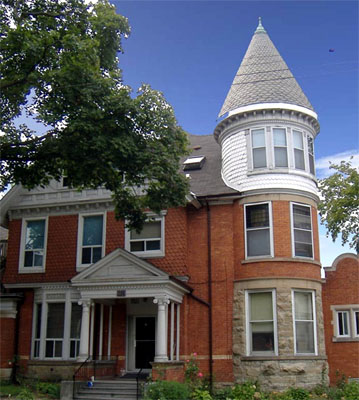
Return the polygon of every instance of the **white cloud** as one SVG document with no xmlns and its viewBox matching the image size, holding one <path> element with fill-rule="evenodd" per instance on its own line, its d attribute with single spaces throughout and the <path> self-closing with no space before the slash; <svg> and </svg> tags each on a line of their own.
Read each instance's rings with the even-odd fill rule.
<svg viewBox="0 0 359 400">
<path fill-rule="evenodd" d="M 353 167 L 359 168 L 359 152 L 356 148 L 352 150 L 348 150 L 344 152 L 338 153 L 317 159 L 316 164 L 317 175 L 319 179 L 324 178 L 332 174 L 334 172 L 329 169 L 330 163 L 335 164 L 340 164 L 341 161 L 351 161 Z"/>
</svg>

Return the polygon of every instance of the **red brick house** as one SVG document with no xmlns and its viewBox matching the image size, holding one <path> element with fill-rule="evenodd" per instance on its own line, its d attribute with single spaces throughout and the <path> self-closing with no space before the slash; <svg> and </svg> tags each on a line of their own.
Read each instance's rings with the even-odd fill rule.
<svg viewBox="0 0 359 400">
<path fill-rule="evenodd" d="M 3 279 L 1 359 L 1 374 L 10 374 L 14 355 L 18 355 L 21 368 L 28 376 L 69 378 L 80 364 L 89 357 L 115 361 L 118 371 L 162 370 L 165 377 L 180 379 L 183 369 L 183 361 L 196 351 L 202 372 L 211 374 L 218 384 L 257 380 L 267 389 L 283 389 L 290 385 L 312 387 L 326 380 L 328 368 L 322 307 L 322 286 L 317 217 L 318 192 L 315 176 L 313 142 L 319 131 L 317 115 L 260 22 L 219 114 L 226 117 L 218 123 L 213 135 L 201 136 L 190 135 L 192 153 L 180 167 L 190 180 L 191 190 L 186 207 L 164 210 L 159 214 L 148 213 L 148 221 L 140 234 L 126 230 L 124 222 L 115 221 L 111 193 L 103 189 L 76 191 L 66 186 L 66 180 L 28 191 L 19 186 L 12 189 L 1 201 L 1 222 L 9 228 L 7 263 Z M 358 305 L 359 301 L 353 298 L 352 303 Z"/>
</svg>

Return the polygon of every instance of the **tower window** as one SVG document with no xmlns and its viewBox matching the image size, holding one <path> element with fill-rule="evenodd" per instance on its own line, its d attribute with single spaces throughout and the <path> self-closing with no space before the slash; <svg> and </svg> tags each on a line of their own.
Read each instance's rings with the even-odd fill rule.
<svg viewBox="0 0 359 400">
<path fill-rule="evenodd" d="M 266 168 L 267 166 L 266 151 L 266 147 L 265 130 L 263 129 L 254 129 L 256 130 L 252 130 L 251 135 L 252 141 L 253 163 L 253 168 Z"/>
<path fill-rule="evenodd" d="M 294 157 L 294 164 L 296 169 L 305 170 L 304 153 L 303 136 L 302 132 L 293 130 L 293 137 Z"/>
<path fill-rule="evenodd" d="M 299 257 L 305 257 L 312 258 L 313 256 L 312 224 L 311 221 L 311 210 L 310 206 L 303 205 L 297 204 L 292 203 L 292 232 L 293 250 L 294 256 Z"/>
<path fill-rule="evenodd" d="M 310 173 L 314 175 L 315 174 L 314 159 L 314 149 L 313 138 L 309 136 L 308 135 L 307 141 L 308 149 L 308 153 L 309 165 Z"/>
<path fill-rule="evenodd" d="M 282 128 L 273 128 L 273 139 L 274 151 L 275 167 L 288 167 L 287 143 L 286 134 L 286 129 Z"/>
<path fill-rule="evenodd" d="M 271 212 L 269 203 L 260 203 L 262 204 L 245 205 L 246 243 L 246 257 L 272 256 L 271 223 Z"/>
</svg>

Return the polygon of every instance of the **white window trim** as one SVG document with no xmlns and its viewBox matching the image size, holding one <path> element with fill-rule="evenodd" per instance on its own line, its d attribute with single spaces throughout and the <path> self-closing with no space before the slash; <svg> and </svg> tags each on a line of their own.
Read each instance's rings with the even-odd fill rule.
<svg viewBox="0 0 359 400">
<path fill-rule="evenodd" d="M 72 303 L 77 303 L 78 300 L 71 298 L 71 291 L 69 290 L 65 292 L 65 298 L 59 299 L 47 299 L 46 296 L 49 292 L 43 291 L 41 300 L 35 301 L 33 307 L 32 335 L 31 350 L 31 358 L 37 360 L 74 360 L 77 358 L 75 357 L 70 358 L 70 343 Z M 64 331 L 62 339 L 48 339 L 51 340 L 62 340 L 62 357 L 46 357 L 47 327 L 48 305 L 52 303 L 62 303 L 65 305 L 64 312 Z M 37 317 L 37 304 L 42 304 L 41 322 L 40 331 L 40 339 L 36 339 L 35 336 Z M 39 353 L 39 357 L 35 357 L 35 340 L 39 340 L 40 344 Z M 64 292 L 57 292 L 60 294 L 64 294 Z"/>
<path fill-rule="evenodd" d="M 336 313 L 336 336 L 340 338 L 349 337 L 351 336 L 351 329 L 350 314 L 350 310 L 337 310 Z M 340 334 L 339 319 L 339 314 L 347 315 L 345 316 L 347 324 L 348 332 L 347 334 Z"/>
<path fill-rule="evenodd" d="M 269 258 L 274 256 L 274 248 L 273 231 L 272 210 L 272 202 L 259 202 L 257 203 L 250 203 L 244 204 L 244 219 L 245 241 L 245 259 L 258 259 Z M 246 209 L 249 206 L 261 205 L 259 204 L 268 204 L 269 220 L 269 226 L 270 248 L 270 254 L 268 255 L 252 256 L 248 256 L 247 251 L 247 245 L 248 241 L 247 234 L 247 230 Z"/>
<path fill-rule="evenodd" d="M 125 227 L 125 249 L 129 252 L 139 257 L 150 258 L 161 257 L 165 257 L 165 217 L 162 212 L 161 215 L 153 214 L 147 214 L 148 220 L 159 221 L 161 222 L 161 229 L 160 248 L 159 250 L 145 251 L 133 251 L 131 252 L 130 247 L 130 238 L 131 230 Z"/>
<path fill-rule="evenodd" d="M 246 326 L 246 350 L 247 356 L 260 356 L 258 355 L 267 356 L 278 356 L 278 345 L 277 322 L 277 314 L 276 309 L 277 311 L 276 300 L 276 289 L 264 289 L 262 290 L 245 290 L 245 304 Z M 274 348 L 274 352 L 269 351 L 267 352 L 252 352 L 251 347 L 252 349 L 252 338 L 250 324 L 250 308 L 249 295 L 252 293 L 265 293 L 270 291 L 272 294 L 273 319 Z"/>
<path fill-rule="evenodd" d="M 21 235 L 20 249 L 19 260 L 19 271 L 18 269 L 19 274 L 28 273 L 41 273 L 45 272 L 46 266 L 47 241 L 48 231 L 48 217 L 26 218 L 22 220 Z M 44 239 L 43 260 L 43 266 L 41 267 L 35 266 L 37 267 L 24 267 L 25 255 L 25 248 L 26 234 L 27 222 L 34 221 L 39 221 L 44 219 L 45 223 Z"/>
<path fill-rule="evenodd" d="M 107 212 L 100 212 L 96 213 L 80 213 L 78 216 L 78 226 L 77 249 L 77 255 L 76 270 L 81 271 L 85 268 L 93 264 L 81 264 L 82 256 L 82 244 L 83 236 L 84 218 L 94 216 L 103 216 L 103 222 L 102 243 L 102 247 L 101 258 L 105 257 L 106 237 L 106 228 Z"/>
<path fill-rule="evenodd" d="M 290 203 L 290 209 L 291 229 L 291 233 L 292 253 L 292 257 L 294 258 L 305 259 L 309 259 L 313 260 L 315 255 L 314 241 L 313 238 L 313 227 L 312 212 L 312 208 L 310 205 L 301 203 L 291 202 Z M 293 206 L 296 205 L 301 206 L 309 208 L 310 212 L 311 231 L 312 257 L 300 256 L 295 255 L 295 245 L 294 227 L 294 223 Z"/>
<path fill-rule="evenodd" d="M 316 306 L 316 300 L 315 291 L 311 290 L 292 289 L 292 306 L 293 328 L 293 334 L 294 354 L 297 355 L 303 356 L 304 355 L 318 355 L 317 333 L 317 329 Z M 297 292 L 307 293 L 311 293 L 312 297 L 312 304 L 313 310 L 312 308 L 313 318 L 313 328 L 314 348 L 314 353 L 301 353 L 297 352 L 296 343 L 296 330 L 295 307 L 295 293 L 299 293 Z M 298 320 L 301 321 L 310 321 L 308 320 Z"/>
<path fill-rule="evenodd" d="M 345 305 L 333 305 L 330 307 L 332 311 L 333 336 L 333 341 L 359 341 L 359 326 L 357 331 L 355 316 L 356 313 L 359 313 L 359 304 L 347 304 Z M 348 313 L 348 335 L 339 335 L 338 316 L 338 312 L 344 312 Z"/>
</svg>

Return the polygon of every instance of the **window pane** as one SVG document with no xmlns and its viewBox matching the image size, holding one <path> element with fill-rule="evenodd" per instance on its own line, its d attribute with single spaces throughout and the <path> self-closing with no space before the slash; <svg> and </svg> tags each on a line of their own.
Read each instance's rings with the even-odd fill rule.
<svg viewBox="0 0 359 400">
<path fill-rule="evenodd" d="M 313 257 L 313 255 L 312 244 L 298 243 L 300 242 L 296 243 L 295 244 L 295 255 L 299 257 Z"/>
<path fill-rule="evenodd" d="M 45 220 L 38 220 L 36 221 L 28 221 L 27 223 L 26 232 L 25 245 L 25 249 L 43 249 L 44 247 Z"/>
<path fill-rule="evenodd" d="M 313 155 L 309 155 L 309 161 L 310 173 L 314 175 L 315 173 L 314 163 L 314 159 Z"/>
<path fill-rule="evenodd" d="M 92 250 L 92 263 L 96 263 L 98 261 L 102 258 L 102 247 L 93 247 Z"/>
<path fill-rule="evenodd" d="M 259 205 L 246 206 L 246 224 L 247 228 L 269 227 L 269 208 L 268 204 L 257 204 Z"/>
<path fill-rule="evenodd" d="M 310 207 L 295 205 L 297 204 L 293 204 L 293 208 L 294 226 L 296 228 L 311 230 L 311 222 Z"/>
<path fill-rule="evenodd" d="M 54 341 L 46 341 L 46 345 L 45 354 L 46 357 L 53 357 L 53 351 L 54 345 Z"/>
<path fill-rule="evenodd" d="M 260 230 L 247 231 L 247 256 L 251 257 L 252 256 L 256 256 L 269 255 L 271 254 L 270 247 L 270 233 L 269 229 L 258 229 Z"/>
<path fill-rule="evenodd" d="M 103 220 L 103 216 L 102 215 L 98 216 L 84 217 L 83 236 L 83 245 L 102 245 Z"/>
<path fill-rule="evenodd" d="M 36 340 L 34 344 L 34 357 L 37 358 L 39 357 L 40 353 L 40 340 Z"/>
<path fill-rule="evenodd" d="M 258 149 L 253 149 L 253 167 L 256 168 L 261 168 L 266 167 L 266 149 L 264 148 L 256 148 Z"/>
<path fill-rule="evenodd" d="M 309 322 L 297 321 L 296 324 L 296 349 L 297 353 L 315 353 L 314 340 L 314 329 L 313 322 Z"/>
<path fill-rule="evenodd" d="M 82 264 L 90 264 L 91 262 L 91 256 L 92 250 L 91 252 L 91 247 L 87 247 L 82 249 Z"/>
<path fill-rule="evenodd" d="M 313 318 L 312 292 L 296 292 L 295 295 L 295 319 L 298 320 L 312 320 Z"/>
<path fill-rule="evenodd" d="M 297 131 L 293 131 L 293 139 L 294 147 L 298 149 L 303 149 L 303 137 L 301 132 Z"/>
<path fill-rule="evenodd" d="M 42 252 L 36 251 L 34 253 L 34 262 L 33 266 L 40 266 L 40 268 L 43 264 L 43 256 Z"/>
<path fill-rule="evenodd" d="M 295 168 L 298 169 L 305 170 L 304 155 L 304 154 L 303 150 L 294 149 L 295 163 Z"/>
<path fill-rule="evenodd" d="M 252 131 L 252 144 L 253 148 L 260 147 L 265 147 L 265 138 L 264 129 L 258 129 Z"/>
<path fill-rule="evenodd" d="M 287 153 L 287 149 L 286 147 L 284 148 L 276 148 L 274 149 L 275 159 L 275 166 L 278 167 L 286 167 L 288 166 Z"/>
<path fill-rule="evenodd" d="M 82 313 L 82 307 L 76 303 L 72 303 L 71 314 L 71 326 L 70 337 L 73 338 L 80 338 L 81 325 Z"/>
<path fill-rule="evenodd" d="M 295 242 L 310 244 L 311 246 L 312 240 L 311 235 L 311 231 L 307 231 L 295 229 L 294 232 L 294 238 Z"/>
<path fill-rule="evenodd" d="M 135 230 L 131 231 L 131 239 L 137 239 L 156 238 L 160 238 L 161 236 L 161 221 L 151 221 L 145 223 L 143 229 L 139 234 Z"/>
<path fill-rule="evenodd" d="M 160 240 L 150 240 L 152 241 L 147 241 L 146 244 L 146 250 L 150 251 L 153 250 L 160 250 Z"/>
<path fill-rule="evenodd" d="M 338 327 L 339 335 L 341 336 L 345 336 L 349 334 L 348 323 L 348 313 L 346 312 L 338 312 Z"/>
<path fill-rule="evenodd" d="M 274 352 L 274 340 L 273 323 L 252 323 L 252 351 L 258 351 L 262 352 L 265 351 L 269 351 Z"/>
<path fill-rule="evenodd" d="M 31 251 L 25 251 L 24 267 L 32 267 L 33 265 L 33 253 L 35 252 Z"/>
<path fill-rule="evenodd" d="M 55 341 L 55 357 L 62 357 L 62 342 L 60 341 Z"/>
<path fill-rule="evenodd" d="M 286 140 L 286 133 L 285 129 L 281 128 L 274 128 L 273 131 L 273 136 L 274 146 L 285 146 L 287 145 Z"/>
<path fill-rule="evenodd" d="M 130 251 L 133 252 L 140 251 L 144 251 L 144 241 L 140 241 L 136 242 L 131 242 L 130 245 Z"/>
<path fill-rule="evenodd" d="M 265 292 L 261 293 L 250 293 L 250 301 L 251 319 L 252 321 L 257 320 L 255 321 L 262 320 L 272 320 L 273 318 L 272 296 L 272 292 Z"/>
<path fill-rule="evenodd" d="M 48 303 L 47 330 L 47 338 L 63 338 L 64 330 L 64 319 L 65 303 Z"/>
</svg>

